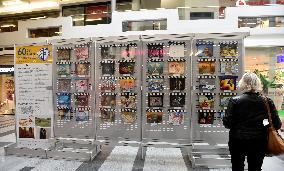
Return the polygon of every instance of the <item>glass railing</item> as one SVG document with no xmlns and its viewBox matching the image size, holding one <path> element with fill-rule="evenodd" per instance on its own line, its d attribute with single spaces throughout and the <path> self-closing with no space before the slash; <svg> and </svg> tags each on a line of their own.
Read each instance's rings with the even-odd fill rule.
<svg viewBox="0 0 284 171">
<path fill-rule="evenodd" d="M 238 20 L 238 27 L 241 28 L 245 27 L 250 28 L 260 28 L 277 27 L 284 27 L 284 16 L 257 16 L 255 17 L 239 17 Z"/>
<path fill-rule="evenodd" d="M 82 26 L 89 25 L 106 24 L 110 24 L 111 22 L 111 13 L 105 12 L 101 13 L 93 14 L 81 14 L 70 16 L 72 17 L 73 25 L 74 26 Z"/>
<path fill-rule="evenodd" d="M 132 21 L 124 21 L 122 22 L 122 26 L 123 32 L 130 31 L 138 31 L 155 30 L 166 30 L 167 28 L 167 19 L 158 19 L 156 20 L 150 20 Z"/>
</svg>

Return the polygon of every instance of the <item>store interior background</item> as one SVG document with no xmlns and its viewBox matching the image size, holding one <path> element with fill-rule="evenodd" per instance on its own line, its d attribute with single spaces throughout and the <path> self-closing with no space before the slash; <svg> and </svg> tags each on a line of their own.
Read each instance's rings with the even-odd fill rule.
<svg viewBox="0 0 284 171">
<path fill-rule="evenodd" d="M 14 97 L 13 64 L 14 44 L 23 44 L 40 43 L 54 40 L 52 39 L 87 37 L 104 36 L 151 34 L 164 34 L 194 32 L 209 32 L 208 26 L 210 26 L 210 32 L 250 32 L 250 36 L 245 39 L 245 54 L 244 61 L 245 71 L 258 71 L 269 81 L 274 80 L 273 84 L 268 86 L 268 93 L 274 100 L 281 116 L 284 121 L 284 104 L 283 100 L 284 88 L 284 1 L 280 0 L 246 0 L 246 6 L 240 6 L 236 7 L 236 0 L 212 0 L 208 1 L 192 0 L 111 0 L 113 1 L 105 0 L 87 1 L 81 0 L 53 0 L 49 1 L 41 0 L 1 0 L 0 11 L 0 80 L 1 84 L 0 89 L 0 114 L 14 114 Z"/>
</svg>

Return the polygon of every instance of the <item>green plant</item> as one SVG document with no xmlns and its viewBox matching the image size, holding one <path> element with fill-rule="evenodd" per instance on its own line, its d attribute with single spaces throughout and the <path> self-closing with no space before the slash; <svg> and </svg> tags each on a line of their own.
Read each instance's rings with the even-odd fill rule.
<svg viewBox="0 0 284 171">
<path fill-rule="evenodd" d="M 275 75 L 272 80 L 269 80 L 268 76 L 266 76 L 262 74 L 257 70 L 255 70 L 254 73 L 257 74 L 261 81 L 263 88 L 263 93 L 267 94 L 268 92 L 268 88 L 276 88 L 276 84 L 275 83 L 276 79 Z"/>
</svg>

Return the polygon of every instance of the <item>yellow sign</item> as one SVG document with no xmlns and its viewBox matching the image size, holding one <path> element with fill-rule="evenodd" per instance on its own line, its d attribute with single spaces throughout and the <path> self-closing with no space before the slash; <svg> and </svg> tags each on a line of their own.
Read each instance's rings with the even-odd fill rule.
<svg viewBox="0 0 284 171">
<path fill-rule="evenodd" d="M 50 45 L 45 45 L 41 46 L 17 46 L 16 49 L 15 53 L 16 57 L 16 64 L 33 63 L 52 63 L 52 46 Z"/>
</svg>

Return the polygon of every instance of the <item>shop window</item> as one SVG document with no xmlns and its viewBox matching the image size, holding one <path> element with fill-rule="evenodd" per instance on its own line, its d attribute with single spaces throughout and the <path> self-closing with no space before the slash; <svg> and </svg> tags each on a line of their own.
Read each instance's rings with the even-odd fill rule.
<svg viewBox="0 0 284 171">
<path fill-rule="evenodd" d="M 29 38 L 33 38 L 46 37 L 61 36 L 62 34 L 61 29 L 62 31 L 62 27 L 49 27 L 47 28 L 30 29 L 29 32 Z"/>
<path fill-rule="evenodd" d="M 243 27 L 254 28 L 259 28 L 276 27 L 284 27 L 284 17 L 282 16 L 271 16 L 267 17 L 239 17 L 238 22 L 238 26 L 239 28 Z"/>
<path fill-rule="evenodd" d="M 214 19 L 214 12 L 190 12 L 190 20 L 207 19 Z"/>
<path fill-rule="evenodd" d="M 138 31 L 155 30 L 166 30 L 167 28 L 167 20 L 165 19 L 161 19 L 157 20 L 151 20 L 133 21 L 125 21 L 122 23 L 123 31 L 123 32 L 130 31 Z"/>
<path fill-rule="evenodd" d="M 14 47 L 5 47 L 4 50 L 14 50 Z"/>
</svg>

